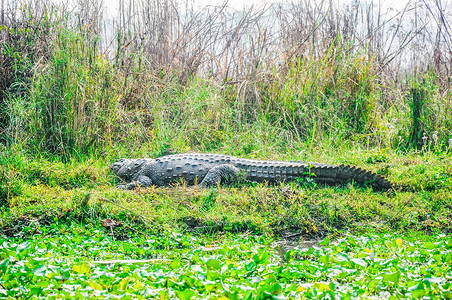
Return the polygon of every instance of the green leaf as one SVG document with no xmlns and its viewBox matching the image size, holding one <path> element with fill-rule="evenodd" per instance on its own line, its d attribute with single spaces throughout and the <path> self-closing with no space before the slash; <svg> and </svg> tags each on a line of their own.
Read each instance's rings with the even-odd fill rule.
<svg viewBox="0 0 452 300">
<path fill-rule="evenodd" d="M 423 283 L 422 282 L 418 284 L 410 287 L 409 286 L 408 291 L 410 291 L 413 298 L 422 298 L 426 293 L 425 288 Z"/>
<path fill-rule="evenodd" d="M 209 259 L 206 264 L 206 267 L 207 265 L 208 269 L 218 270 L 221 268 L 221 264 L 220 261 L 219 261 L 215 259 Z"/>
<path fill-rule="evenodd" d="M 254 262 L 250 262 L 246 264 L 245 263 L 245 267 L 248 272 L 249 272 L 255 269 L 256 268 L 256 264 Z"/>
<path fill-rule="evenodd" d="M 38 296 L 42 295 L 43 289 L 42 287 L 34 286 L 32 286 L 31 288 L 30 286 L 30 290 L 33 295 Z"/>
<path fill-rule="evenodd" d="M 180 266 L 180 260 L 178 259 L 176 259 L 172 261 L 170 265 L 170 268 L 173 270 L 178 269 Z"/>
<path fill-rule="evenodd" d="M 441 256 L 438 254 L 434 254 L 432 257 L 437 263 L 441 263 Z"/>
<path fill-rule="evenodd" d="M 267 251 L 263 250 L 260 249 L 257 254 L 256 253 L 253 257 L 253 259 L 256 264 L 260 264 L 267 263 L 268 261 L 269 256 Z"/>
<path fill-rule="evenodd" d="M 324 264 L 328 264 L 329 260 L 329 255 L 324 255 L 320 257 L 319 260 L 321 262 Z"/>
<path fill-rule="evenodd" d="M 133 286 L 132 288 L 136 290 L 141 289 L 139 288 L 143 287 L 143 284 L 139 281 L 137 281 Z"/>
<path fill-rule="evenodd" d="M 87 284 L 91 287 L 96 290 L 104 290 L 103 286 L 93 281 L 91 281 Z"/>
<path fill-rule="evenodd" d="M 432 250 L 436 248 L 436 245 L 434 243 L 430 242 L 427 242 L 423 244 L 424 247 L 429 250 Z"/>
<path fill-rule="evenodd" d="M 350 237 L 346 240 L 350 243 L 349 244 L 353 246 L 357 246 L 356 240 L 354 238 Z"/>
<path fill-rule="evenodd" d="M 45 265 L 41 265 L 39 266 L 33 270 L 33 274 L 37 276 L 41 276 L 40 277 L 45 275 L 47 268 Z"/>
<path fill-rule="evenodd" d="M 120 283 L 120 289 L 122 290 L 126 290 L 129 283 L 131 279 L 131 277 L 125 277 L 127 278 L 123 278 Z"/>
<path fill-rule="evenodd" d="M 391 282 L 395 284 L 397 284 L 399 282 L 400 272 L 398 271 L 399 272 L 389 273 L 383 274 L 383 282 Z"/>
<path fill-rule="evenodd" d="M 282 292 L 282 287 L 279 283 L 275 282 L 277 283 L 272 284 L 269 289 L 269 290 L 272 294 L 276 296 L 277 295 L 281 294 Z"/>
<path fill-rule="evenodd" d="M 313 287 L 317 289 L 321 292 L 330 290 L 330 286 L 326 284 L 321 282 L 318 282 L 313 284 Z"/>
<path fill-rule="evenodd" d="M 359 265 L 365 268 L 367 268 L 367 264 L 363 259 L 357 258 L 352 258 L 351 261 L 357 265 Z"/>
<path fill-rule="evenodd" d="M 6 273 L 7 268 L 9 264 L 9 259 L 4 259 L 0 264 L 0 270 L 4 273 Z"/>
<path fill-rule="evenodd" d="M 339 253 L 338 255 L 337 253 L 336 260 L 336 261 L 341 262 L 348 262 L 349 260 L 348 256 L 344 253 Z"/>
<path fill-rule="evenodd" d="M 413 252 L 418 249 L 415 248 L 417 247 L 411 246 L 409 246 L 405 249 L 409 252 Z"/>
<path fill-rule="evenodd" d="M 195 296 L 196 294 L 193 290 L 187 289 L 186 290 L 180 291 L 176 291 L 176 295 L 182 300 L 188 300 Z"/>
<path fill-rule="evenodd" d="M 326 246 L 326 247 L 330 245 L 330 238 L 328 237 L 326 237 L 323 241 L 319 243 L 319 245 Z"/>
<path fill-rule="evenodd" d="M 88 274 L 90 270 L 90 266 L 87 264 L 84 264 L 80 265 L 74 265 L 72 269 L 72 270 L 74 273 L 83 274 Z"/>
<path fill-rule="evenodd" d="M 445 262 L 450 262 L 448 263 L 452 262 L 452 251 L 450 254 L 449 252 L 445 258 Z"/>
<path fill-rule="evenodd" d="M 26 242 L 24 243 L 23 243 L 17 246 L 19 247 L 16 248 L 16 252 L 18 253 L 22 251 L 30 248 L 31 243 L 30 242 Z"/>
</svg>

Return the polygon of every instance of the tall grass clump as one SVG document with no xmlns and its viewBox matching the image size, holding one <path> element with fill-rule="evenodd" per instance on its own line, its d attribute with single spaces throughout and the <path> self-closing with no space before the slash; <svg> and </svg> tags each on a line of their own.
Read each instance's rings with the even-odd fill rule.
<svg viewBox="0 0 452 300">
<path fill-rule="evenodd" d="M 316 58 L 299 57 L 287 62 L 284 72 L 275 73 L 274 80 L 269 82 L 269 86 L 262 88 L 269 91 L 266 98 L 268 102 L 266 114 L 277 118 L 280 125 L 289 129 L 296 134 L 297 139 L 303 141 L 315 141 L 330 140 L 334 143 L 338 143 L 354 134 L 363 134 L 372 126 L 371 121 L 378 112 L 378 91 L 379 85 L 376 79 L 376 70 L 371 61 L 366 61 L 366 54 L 352 54 L 349 45 L 338 41 L 333 43 L 323 56 Z"/>
<path fill-rule="evenodd" d="M 34 73 L 34 69 L 39 60 L 46 56 L 46 48 L 48 44 L 46 38 L 49 34 L 49 29 L 52 20 L 45 18 L 44 7 L 37 7 L 31 12 L 25 5 L 16 11 L 6 10 L 2 1 L 2 24 L 0 24 L 0 142 L 6 145 L 19 144 L 23 143 L 23 136 L 20 135 L 23 127 L 23 119 L 22 115 L 25 114 L 23 103 L 26 102 L 29 95 L 29 89 Z M 21 17 L 16 17 L 17 13 Z"/>
<path fill-rule="evenodd" d="M 37 70 L 33 79 L 30 89 L 30 102 L 31 108 L 27 130 L 31 138 L 30 145 L 39 152 L 56 154 L 66 160 L 81 153 L 89 153 L 95 151 L 95 147 L 101 145 L 111 138 L 111 126 L 117 119 L 116 107 L 119 100 L 119 86 L 113 84 L 115 77 L 113 70 L 108 63 L 102 56 L 95 52 L 91 45 L 87 45 L 88 39 L 82 34 L 60 27 L 55 43 L 52 48 L 48 61 Z"/>
</svg>

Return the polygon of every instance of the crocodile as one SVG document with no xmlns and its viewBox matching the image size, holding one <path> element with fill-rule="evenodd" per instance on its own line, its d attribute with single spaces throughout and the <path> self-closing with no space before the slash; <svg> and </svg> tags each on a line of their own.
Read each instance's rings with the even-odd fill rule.
<svg viewBox="0 0 452 300">
<path fill-rule="evenodd" d="M 315 182 L 333 185 L 352 181 L 362 184 L 369 184 L 376 190 L 389 190 L 393 188 L 392 183 L 382 176 L 351 165 L 336 165 L 295 161 L 270 161 L 245 159 L 228 155 L 204 153 L 192 153 L 190 154 L 179 154 L 163 156 L 155 159 L 144 158 L 140 159 L 121 159 L 113 163 L 110 168 L 115 175 L 127 183 L 118 187 L 124 189 L 134 189 L 139 187 L 164 186 L 169 186 L 176 183 L 184 182 L 188 185 L 198 185 L 202 187 L 214 187 L 226 182 L 233 182 L 239 178 L 254 182 L 267 182 L 271 184 L 291 181 L 301 178 L 312 178 Z"/>
</svg>

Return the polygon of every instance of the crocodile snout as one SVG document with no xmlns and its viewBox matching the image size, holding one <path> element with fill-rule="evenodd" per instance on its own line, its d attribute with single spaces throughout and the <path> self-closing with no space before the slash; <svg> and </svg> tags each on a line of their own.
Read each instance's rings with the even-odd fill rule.
<svg viewBox="0 0 452 300">
<path fill-rule="evenodd" d="M 126 159 L 120 159 L 109 166 L 110 170 L 115 174 L 118 175 L 119 171 L 122 167 L 123 166 Z"/>
</svg>

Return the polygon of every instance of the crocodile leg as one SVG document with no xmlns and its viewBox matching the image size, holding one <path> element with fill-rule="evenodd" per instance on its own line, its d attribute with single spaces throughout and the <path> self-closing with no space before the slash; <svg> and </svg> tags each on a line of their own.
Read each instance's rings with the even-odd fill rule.
<svg viewBox="0 0 452 300">
<path fill-rule="evenodd" d="M 118 188 L 130 190 L 140 187 L 148 187 L 152 186 L 152 181 L 149 177 L 142 175 L 140 175 L 129 183 L 125 185 L 119 185 Z"/>
<path fill-rule="evenodd" d="M 200 184 L 200 187 L 214 187 L 220 184 L 225 181 L 232 181 L 236 179 L 240 171 L 240 169 L 230 164 L 222 164 L 210 169 Z"/>
</svg>

